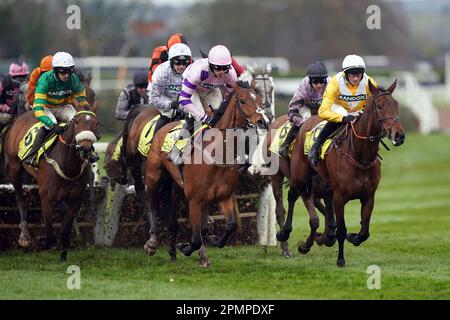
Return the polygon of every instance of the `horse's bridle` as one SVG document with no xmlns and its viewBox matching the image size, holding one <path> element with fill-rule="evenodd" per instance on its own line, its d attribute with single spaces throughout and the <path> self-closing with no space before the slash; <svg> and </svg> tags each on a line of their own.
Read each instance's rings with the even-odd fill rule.
<svg viewBox="0 0 450 320">
<path fill-rule="evenodd" d="M 83 114 L 87 114 L 92 116 L 96 118 L 96 114 L 94 112 L 87 110 L 81 110 L 83 111 L 78 111 L 70 121 L 68 121 L 65 127 L 66 130 L 72 123 L 76 117 Z M 79 149 L 80 147 L 78 143 L 76 141 L 74 136 L 73 140 L 69 143 L 67 143 L 62 137 L 62 135 L 59 135 L 59 138 L 60 142 L 69 147 Z"/>
<path fill-rule="evenodd" d="M 236 103 L 239 111 L 243 119 L 244 117 L 245 121 L 245 122 L 243 126 L 243 129 L 246 130 L 250 128 L 254 128 L 254 125 L 249 119 L 256 114 L 264 114 L 264 109 L 258 106 L 254 113 L 250 114 L 252 115 L 247 115 L 242 108 L 240 101 L 239 94 L 237 94 L 236 97 Z M 254 92 L 255 96 L 256 95 L 256 91 L 255 93 L 253 89 L 240 89 L 243 91 Z"/>
<path fill-rule="evenodd" d="M 270 81 L 271 79 L 270 77 L 260 74 L 262 75 L 256 76 L 254 78 L 255 82 L 257 80 L 263 81 L 264 87 L 264 96 L 266 103 L 270 101 L 270 103 L 272 103 L 271 98 L 268 93 L 268 91 L 266 85 L 266 81 Z"/>
<path fill-rule="evenodd" d="M 390 120 L 394 119 L 395 123 L 400 121 L 399 115 L 388 117 L 381 118 L 378 113 L 376 104 L 376 100 L 380 97 L 388 95 L 392 95 L 390 91 L 384 91 L 382 92 L 377 94 L 371 97 L 371 104 L 373 104 L 375 109 L 375 115 L 378 124 L 381 129 L 382 133 L 378 135 L 374 136 L 361 136 L 357 134 L 355 129 L 354 126 L 354 122 L 351 122 L 352 131 L 356 137 L 363 140 L 367 140 L 371 142 L 379 141 L 388 135 L 388 134 L 382 124 L 383 121 Z"/>
</svg>

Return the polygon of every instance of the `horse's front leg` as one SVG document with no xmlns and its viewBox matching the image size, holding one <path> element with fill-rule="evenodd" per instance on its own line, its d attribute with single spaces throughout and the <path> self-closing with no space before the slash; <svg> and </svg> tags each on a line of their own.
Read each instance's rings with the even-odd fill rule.
<svg viewBox="0 0 450 320">
<path fill-rule="evenodd" d="M 202 224 L 202 207 L 199 201 L 195 199 L 191 199 L 189 202 L 189 220 L 191 227 L 191 243 L 181 243 L 177 244 L 177 248 L 186 256 L 190 256 L 192 253 L 200 248 L 202 244 L 202 238 L 201 234 Z"/>
<path fill-rule="evenodd" d="M 319 226 L 319 219 L 315 210 L 314 201 L 313 197 L 306 198 L 302 196 L 303 201 L 306 208 L 308 212 L 309 216 L 310 233 L 308 237 L 304 243 L 300 243 L 298 247 L 298 251 L 303 254 L 306 254 L 310 249 L 314 243 L 314 240 L 316 236 L 316 232 Z"/>
<path fill-rule="evenodd" d="M 338 243 L 338 256 L 337 263 L 338 267 L 345 267 L 344 250 L 344 243 L 346 238 L 347 232 L 344 216 L 344 212 L 345 202 L 341 194 L 335 193 L 333 196 L 333 205 L 335 212 L 336 216 L 337 228 L 336 236 Z"/>
<path fill-rule="evenodd" d="M 374 194 L 369 197 L 360 200 L 361 204 L 361 228 L 359 234 L 353 233 L 349 233 L 347 236 L 347 240 L 353 244 L 353 245 L 358 246 L 363 242 L 368 239 L 370 234 L 369 229 L 370 221 L 374 206 Z"/>
<path fill-rule="evenodd" d="M 220 201 L 218 205 L 219 205 L 220 210 L 225 217 L 227 222 L 224 234 L 220 237 L 212 235 L 208 237 L 208 239 L 212 245 L 221 248 L 225 245 L 230 235 L 235 232 L 237 228 L 237 224 L 235 212 L 234 207 L 234 200 L 231 195 L 228 199 Z"/>
<path fill-rule="evenodd" d="M 72 229 L 74 218 L 78 212 L 81 206 L 81 202 L 77 200 L 68 202 L 63 218 L 61 225 L 61 249 L 60 262 L 65 262 L 67 259 L 67 252 L 70 245 L 70 241 Z"/>
<path fill-rule="evenodd" d="M 53 219 L 55 211 L 56 203 L 56 199 L 49 199 L 47 192 L 40 192 L 41 206 L 44 222 L 46 230 L 46 237 L 41 237 L 39 240 L 39 246 L 42 250 L 46 250 L 50 248 L 55 242 L 55 237 L 53 231 Z"/>
</svg>

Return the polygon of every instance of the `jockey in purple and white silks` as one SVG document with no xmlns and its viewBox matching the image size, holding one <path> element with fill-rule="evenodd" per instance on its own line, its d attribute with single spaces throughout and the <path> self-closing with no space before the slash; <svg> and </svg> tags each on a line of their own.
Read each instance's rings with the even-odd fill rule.
<svg viewBox="0 0 450 320">
<path fill-rule="evenodd" d="M 310 118 L 313 113 L 317 114 L 317 111 L 321 104 L 326 85 L 330 80 L 326 67 L 323 62 L 317 61 L 308 66 L 306 77 L 302 79 L 288 106 L 288 119 L 293 124 L 287 135 L 286 139 L 280 147 L 279 154 L 287 159 L 288 156 L 289 146 L 297 136 L 299 129 L 303 122 Z"/>
<path fill-rule="evenodd" d="M 220 90 L 220 86 L 225 86 L 230 93 L 231 91 L 231 85 L 237 81 L 237 76 L 232 64 L 231 54 L 226 47 L 219 45 L 212 48 L 209 53 L 207 58 L 201 59 L 196 61 L 190 66 L 186 70 L 183 75 L 182 91 L 180 95 L 180 105 L 197 121 L 201 121 L 208 124 L 208 120 L 200 100 L 202 97 L 214 110 L 218 108 L 223 100 Z"/>
<path fill-rule="evenodd" d="M 182 74 L 192 62 L 192 55 L 191 50 L 185 43 L 177 43 L 170 48 L 168 56 L 169 60 L 159 65 L 155 70 L 152 76 L 152 81 L 149 85 L 149 104 L 159 109 L 160 115 L 161 115 L 155 127 L 155 133 L 166 124 L 176 119 L 182 113 L 179 109 L 179 96 L 181 91 L 183 78 Z"/>
<path fill-rule="evenodd" d="M 199 121 L 212 127 L 217 120 L 214 116 L 209 116 L 205 113 L 201 99 L 202 99 L 214 109 L 218 109 L 225 97 L 223 97 L 220 88 L 225 87 L 229 93 L 232 91 L 232 84 L 236 83 L 237 79 L 237 75 L 232 65 L 232 58 L 230 52 L 225 46 L 217 45 L 210 50 L 207 58 L 198 60 L 188 67 L 183 74 L 182 90 L 180 94 L 179 103 L 183 110 L 191 116 L 186 119 L 183 129 L 188 130 L 192 135 L 194 127 L 194 121 Z M 179 150 L 173 150 L 167 158 L 175 163 L 179 155 Z"/>
</svg>

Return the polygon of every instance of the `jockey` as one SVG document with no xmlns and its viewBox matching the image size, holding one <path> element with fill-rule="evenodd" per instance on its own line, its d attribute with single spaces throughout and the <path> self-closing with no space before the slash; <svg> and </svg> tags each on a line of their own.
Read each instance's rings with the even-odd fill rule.
<svg viewBox="0 0 450 320">
<path fill-rule="evenodd" d="M 147 87 L 148 86 L 147 73 L 143 70 L 139 70 L 133 74 L 133 83 L 128 85 L 123 89 L 118 98 L 117 104 L 115 112 L 115 118 L 119 120 L 126 120 L 129 113 L 136 105 L 148 104 Z"/>
<path fill-rule="evenodd" d="M 0 77 L 0 129 L 10 123 L 14 117 L 18 112 L 18 106 L 20 89 L 22 84 L 27 81 L 29 73 L 28 65 L 25 63 L 20 64 L 12 63 L 9 68 L 9 74 Z"/>
<path fill-rule="evenodd" d="M 292 125 L 285 140 L 281 146 L 279 151 L 280 155 L 286 158 L 288 157 L 289 146 L 296 137 L 301 126 L 313 113 L 317 113 L 317 110 L 321 103 L 324 91 L 327 84 L 330 80 L 326 67 L 323 62 L 318 61 L 309 65 L 307 70 L 306 77 L 301 80 L 299 86 L 293 96 L 288 107 L 288 118 Z"/>
<path fill-rule="evenodd" d="M 31 108 L 33 104 L 35 99 L 35 91 L 37 82 L 41 75 L 46 72 L 52 70 L 52 61 L 53 55 L 49 55 L 41 59 L 40 66 L 34 69 L 31 74 L 26 95 L 27 102 Z"/>
<path fill-rule="evenodd" d="M 37 151 L 50 133 L 53 132 L 59 135 L 63 133 L 64 128 L 57 125 L 58 121 L 68 122 L 76 115 L 76 111 L 72 103 L 75 98 L 82 108 L 90 106 L 86 101 L 84 88 L 78 78 L 73 74 L 75 65 L 73 58 L 68 52 L 57 52 L 53 57 L 52 62 L 53 70 L 42 74 L 37 83 L 33 108 L 36 118 L 44 124 L 39 130 L 36 136 L 35 140 L 27 157 L 23 160 L 25 164 L 32 165 L 33 161 L 32 155 Z M 89 161 L 94 162 L 98 160 L 98 156 L 94 155 Z"/>
<path fill-rule="evenodd" d="M 345 57 L 342 64 L 342 71 L 336 74 L 330 81 L 325 90 L 322 103 L 318 113 L 321 118 L 328 121 L 320 133 L 313 145 L 309 154 L 308 159 L 312 166 L 317 166 L 319 159 L 319 151 L 321 146 L 328 136 L 342 123 L 349 123 L 355 119 L 360 110 L 364 109 L 367 98 L 370 96 L 369 79 L 374 86 L 378 87 L 377 83 L 365 73 L 366 67 L 363 58 L 357 55 L 352 54 Z"/>
<path fill-rule="evenodd" d="M 210 50 L 207 58 L 198 60 L 189 66 L 183 74 L 182 90 L 179 99 L 179 105 L 192 117 L 187 119 L 183 129 L 188 130 L 192 135 L 194 126 L 194 120 L 213 126 L 216 119 L 211 116 L 207 116 L 204 110 L 200 99 L 204 99 L 213 109 L 218 109 L 224 98 L 221 93 L 220 87 L 224 87 L 229 93 L 233 90 L 231 86 L 237 81 L 237 76 L 232 64 L 232 60 L 230 52 L 225 46 L 217 45 Z M 175 151 L 170 153 L 169 160 L 175 161 L 179 154 Z"/>
<path fill-rule="evenodd" d="M 155 48 L 152 54 L 148 74 L 148 82 L 152 82 L 152 78 L 155 71 L 157 67 L 162 63 L 168 61 L 168 50 L 175 44 L 180 43 L 187 44 L 186 39 L 183 34 L 175 33 L 168 38 L 166 45 Z"/>
<path fill-rule="evenodd" d="M 192 55 L 191 50 L 185 43 L 176 43 L 169 49 L 169 60 L 159 65 L 156 69 L 153 75 L 153 82 L 149 85 L 151 86 L 149 104 L 158 108 L 161 115 L 155 127 L 155 133 L 163 126 L 171 121 L 176 116 L 179 105 L 178 97 L 181 91 L 182 82 L 183 78 L 182 74 L 192 62 Z"/>
</svg>

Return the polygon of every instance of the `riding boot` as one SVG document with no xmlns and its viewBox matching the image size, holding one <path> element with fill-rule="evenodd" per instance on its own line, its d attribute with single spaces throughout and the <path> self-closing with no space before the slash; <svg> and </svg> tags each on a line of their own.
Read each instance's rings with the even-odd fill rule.
<svg viewBox="0 0 450 320">
<path fill-rule="evenodd" d="M 35 153 L 39 150 L 41 146 L 44 142 L 46 138 L 51 132 L 51 130 L 46 129 L 45 126 L 42 126 L 37 133 L 34 141 L 33 144 L 30 149 L 31 149 L 27 156 L 22 160 L 22 162 L 28 165 L 33 165 L 33 162 L 35 157 Z"/>
<path fill-rule="evenodd" d="M 178 165 L 181 164 L 181 152 L 175 144 L 173 148 L 171 151 L 168 156 L 168 160 L 172 161 L 173 163 Z M 191 145 L 194 145 L 192 144 L 194 129 L 194 119 L 195 118 L 189 117 L 185 120 L 185 122 L 181 130 L 186 130 L 189 132 L 191 141 Z"/>
<path fill-rule="evenodd" d="M 289 148 L 291 144 L 295 139 L 297 136 L 300 127 L 295 125 L 293 123 L 289 131 L 285 140 L 281 146 L 280 145 L 279 153 L 282 157 L 287 158 L 289 157 Z"/>
<path fill-rule="evenodd" d="M 341 123 L 329 122 L 327 122 L 320 133 L 319 134 L 312 147 L 308 155 L 308 160 L 312 166 L 316 166 L 319 162 L 320 150 L 323 143 L 327 138 Z"/>
</svg>

